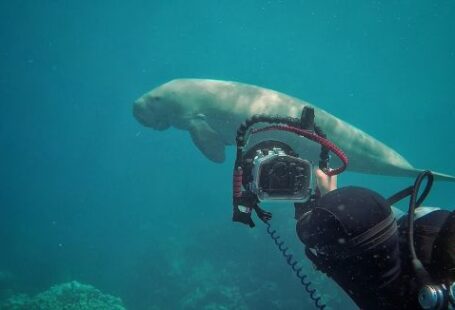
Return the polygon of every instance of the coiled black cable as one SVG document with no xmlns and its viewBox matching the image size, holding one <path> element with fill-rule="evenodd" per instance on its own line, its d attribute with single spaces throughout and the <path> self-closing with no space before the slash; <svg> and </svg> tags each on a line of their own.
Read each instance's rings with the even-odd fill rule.
<svg viewBox="0 0 455 310">
<path fill-rule="evenodd" d="M 286 246 L 284 241 L 282 241 L 280 236 L 275 229 L 273 229 L 269 221 L 264 221 L 265 225 L 267 226 L 266 230 L 285 259 L 288 264 L 299 279 L 311 299 L 314 303 L 316 308 L 323 310 L 326 306 L 321 300 L 321 296 L 316 296 L 318 291 L 314 288 L 311 288 L 312 282 L 309 280 L 307 280 L 308 276 L 302 272 L 303 267 L 299 266 L 298 261 L 294 258 L 293 254 L 289 253 L 289 247 Z"/>
</svg>

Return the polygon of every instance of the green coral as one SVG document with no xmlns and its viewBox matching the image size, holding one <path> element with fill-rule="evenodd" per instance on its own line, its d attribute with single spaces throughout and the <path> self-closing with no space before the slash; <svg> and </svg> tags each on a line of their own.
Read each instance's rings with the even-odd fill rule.
<svg viewBox="0 0 455 310">
<path fill-rule="evenodd" d="M 0 309 L 9 310 L 95 310 L 126 310 L 120 298 L 114 297 L 103 293 L 92 286 L 73 281 L 68 283 L 57 285 L 52 287 L 48 290 L 33 297 L 22 294 L 10 297 L 7 301 L 0 305 Z"/>
</svg>

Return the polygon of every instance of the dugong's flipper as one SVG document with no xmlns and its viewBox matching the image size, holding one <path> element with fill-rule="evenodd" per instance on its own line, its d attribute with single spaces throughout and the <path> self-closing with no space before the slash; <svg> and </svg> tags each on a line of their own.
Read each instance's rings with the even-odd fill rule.
<svg viewBox="0 0 455 310">
<path fill-rule="evenodd" d="M 193 141 L 200 151 L 211 160 L 215 162 L 220 163 L 224 162 L 225 158 L 225 145 L 221 136 L 217 132 L 213 130 L 210 126 L 204 119 L 194 118 L 189 123 L 189 131 L 191 135 Z"/>
</svg>

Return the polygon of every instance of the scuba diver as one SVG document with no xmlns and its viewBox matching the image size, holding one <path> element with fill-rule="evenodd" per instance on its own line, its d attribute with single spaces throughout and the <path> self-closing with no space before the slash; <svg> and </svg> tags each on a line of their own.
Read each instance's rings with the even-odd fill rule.
<svg viewBox="0 0 455 310">
<path fill-rule="evenodd" d="M 430 191 L 434 176 L 428 171 L 421 173 L 414 184 L 387 199 L 367 188 L 353 186 L 337 188 L 336 178 L 347 166 L 348 160 L 344 153 L 328 140 L 320 128 L 314 124 L 314 110 L 305 107 L 301 119 L 261 116 L 254 116 L 243 123 L 237 132 L 237 154 L 234 166 L 233 189 L 233 221 L 255 227 L 252 217 L 253 210 L 267 226 L 268 231 L 294 271 L 301 280 L 318 309 L 326 307 L 314 295 L 315 289 L 308 289 L 309 283 L 295 266 L 297 261 L 291 262 L 292 258 L 274 236 L 275 231 L 269 231 L 272 214 L 259 207 L 260 202 L 271 201 L 294 202 L 297 235 L 305 247 L 305 253 L 316 268 L 335 281 L 361 309 L 455 309 L 455 212 L 420 206 Z M 299 156 L 289 145 L 282 141 L 266 140 L 246 148 L 250 136 L 259 132 L 286 131 L 321 144 L 319 164 L 316 169 L 312 162 Z M 391 205 L 409 196 L 409 212 L 399 217 L 395 215 Z M 329 167 L 330 151 L 341 159 L 342 165 L 334 170 Z M 270 123 L 267 127 L 253 126 L 259 123 Z M 419 197 L 421 185 L 426 181 L 425 187 Z"/>
</svg>

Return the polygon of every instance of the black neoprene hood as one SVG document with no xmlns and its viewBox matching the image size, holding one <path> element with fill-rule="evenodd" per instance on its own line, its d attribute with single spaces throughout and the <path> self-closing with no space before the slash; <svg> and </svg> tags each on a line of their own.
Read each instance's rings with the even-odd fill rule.
<svg viewBox="0 0 455 310">
<path fill-rule="evenodd" d="M 363 233 L 389 216 L 391 212 L 389 205 L 383 197 L 377 193 L 366 188 L 354 187 L 343 187 L 328 193 L 318 200 L 310 215 L 300 221 L 297 227 L 297 232 L 302 242 L 311 248 L 331 245 L 343 247 L 351 239 Z"/>
</svg>

